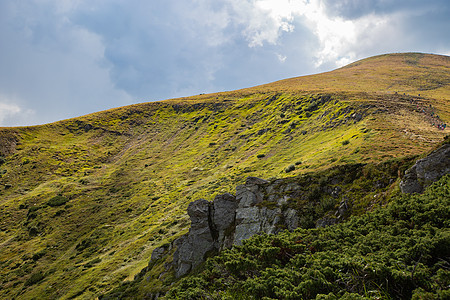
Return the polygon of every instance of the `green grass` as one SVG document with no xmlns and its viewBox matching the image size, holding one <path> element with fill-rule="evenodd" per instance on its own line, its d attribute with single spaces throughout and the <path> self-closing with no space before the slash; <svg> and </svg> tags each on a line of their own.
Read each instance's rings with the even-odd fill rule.
<svg viewBox="0 0 450 300">
<path fill-rule="evenodd" d="M 391 91 L 401 88 L 416 93 L 428 83 L 405 80 L 412 76 L 427 78 L 432 82 L 448 80 L 448 58 L 425 55 L 412 64 L 409 56 L 395 56 L 380 57 L 328 73 L 284 81 L 244 90 L 128 106 L 42 126 L 0 129 L 0 281 L 2 286 L 0 298 L 36 298 L 55 297 L 64 299 L 72 297 L 91 298 L 109 291 L 140 272 L 147 264 L 153 248 L 184 232 L 189 224 L 185 211 L 188 203 L 200 198 L 212 199 L 217 194 L 231 192 L 249 176 L 270 177 L 294 177 L 307 172 L 320 171 L 342 164 L 380 162 L 402 157 L 419 155 L 434 148 L 449 131 L 438 131 L 408 102 L 412 96 L 395 95 Z M 433 105 L 444 121 L 450 121 L 448 84 L 432 86 L 421 94 L 421 101 Z M 46 276 L 31 285 L 26 285 L 31 276 L 40 272 Z M 67 200 L 55 202 L 61 205 L 50 205 L 49 201 L 59 194 Z M 386 87 L 393 77 L 398 78 L 393 87 Z M 88 240 L 92 242 L 83 249 L 77 246 Z M 41 251 L 45 254 L 35 261 L 32 257 Z M 295 170 L 286 173 L 285 168 L 295 165 Z M 358 122 L 355 113 L 364 116 Z"/>
</svg>

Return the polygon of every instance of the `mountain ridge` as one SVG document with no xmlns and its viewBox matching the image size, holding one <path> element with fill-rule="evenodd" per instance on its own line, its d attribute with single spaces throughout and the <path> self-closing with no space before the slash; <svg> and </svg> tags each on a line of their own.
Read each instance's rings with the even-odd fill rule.
<svg viewBox="0 0 450 300">
<path fill-rule="evenodd" d="M 209 199 L 229 191 L 250 176 L 265 178 L 286 178 L 350 163 L 370 163 L 420 156 L 437 146 L 448 132 L 437 128 L 433 121 L 449 122 L 449 58 L 433 55 L 397 54 L 374 59 L 378 67 L 368 79 L 348 90 L 353 77 L 346 78 L 345 68 L 336 73 L 319 74 L 236 91 L 195 96 L 117 108 L 80 117 L 32 127 L 0 128 L 0 186 L 0 230 L 0 274 L 3 287 L 0 298 L 26 297 L 91 298 L 117 287 L 124 280 L 129 280 L 147 265 L 153 249 L 186 232 L 189 225 L 185 210 L 189 202 L 201 198 Z M 415 89 L 403 90 L 397 87 L 413 84 L 411 77 L 424 78 Z M 392 64 L 401 64 L 385 78 L 386 59 Z M 398 83 L 389 89 L 387 84 L 394 74 Z M 309 90 L 301 92 L 304 86 L 314 83 Z M 337 79 L 345 81 L 340 89 Z M 431 90 L 421 91 L 429 83 Z M 349 69 L 365 66 L 361 63 Z M 376 89 L 378 79 L 382 88 Z"/>
</svg>

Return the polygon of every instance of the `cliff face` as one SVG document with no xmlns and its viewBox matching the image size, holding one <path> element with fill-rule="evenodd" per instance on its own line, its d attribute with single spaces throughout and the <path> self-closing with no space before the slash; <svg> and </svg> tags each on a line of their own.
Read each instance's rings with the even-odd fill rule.
<svg viewBox="0 0 450 300">
<path fill-rule="evenodd" d="M 176 247 L 173 264 L 177 278 L 186 274 L 205 260 L 207 256 L 215 253 L 234 244 L 239 245 L 246 239 L 259 232 L 276 233 L 279 229 L 278 225 L 285 225 L 283 221 L 283 212 L 281 208 L 282 200 L 274 202 L 275 208 L 261 207 L 257 206 L 264 201 L 267 191 L 271 189 L 269 182 L 255 177 L 249 177 L 245 184 L 236 188 L 236 196 L 229 194 L 219 195 L 211 202 L 201 199 L 190 203 L 187 211 L 191 221 L 191 227 L 188 234 L 178 239 L 173 243 Z"/>
</svg>

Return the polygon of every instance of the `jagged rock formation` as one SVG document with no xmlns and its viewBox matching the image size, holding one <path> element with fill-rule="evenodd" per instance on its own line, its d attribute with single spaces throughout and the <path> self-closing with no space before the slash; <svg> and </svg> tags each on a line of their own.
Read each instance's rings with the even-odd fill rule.
<svg viewBox="0 0 450 300">
<path fill-rule="evenodd" d="M 219 250 L 232 245 L 232 241 L 227 231 L 233 224 L 235 219 L 236 199 L 232 194 L 224 194 L 216 197 L 213 202 L 202 199 L 190 203 L 187 210 L 191 220 L 191 227 L 188 234 L 174 241 L 174 243 L 177 248 L 174 255 L 174 265 L 177 278 L 186 274 L 205 260 L 207 256 L 215 253 Z"/>
<path fill-rule="evenodd" d="M 253 177 L 249 177 L 244 185 L 236 187 L 236 196 L 229 194 L 219 195 L 211 202 L 201 199 L 190 203 L 187 210 L 191 220 L 191 226 L 189 233 L 174 241 L 175 250 L 173 264 L 176 276 L 179 277 L 184 275 L 204 261 L 208 256 L 233 245 L 240 245 L 242 241 L 260 232 L 274 234 L 285 228 L 292 230 L 298 227 L 298 220 L 297 211 L 293 209 L 282 209 L 282 205 L 287 201 L 285 196 L 277 199 L 274 185 L 265 180 Z M 272 208 L 260 205 L 264 201 L 270 201 Z M 159 257 L 158 253 L 163 251 L 157 247 L 155 257 Z"/>
<path fill-rule="evenodd" d="M 444 145 L 430 154 L 426 157 L 417 161 L 411 168 L 407 170 L 403 179 L 400 184 L 401 191 L 404 193 L 422 193 L 427 186 L 436 181 L 444 175 L 450 172 L 450 144 L 444 144 Z"/>
<path fill-rule="evenodd" d="M 183 276 L 203 262 L 209 256 L 234 245 L 241 245 L 243 240 L 261 232 L 275 234 L 284 229 L 293 230 L 299 226 L 299 213 L 296 209 L 290 208 L 286 205 L 291 196 L 298 192 L 299 188 L 298 183 L 279 180 L 271 182 L 254 177 L 249 177 L 244 185 L 236 187 L 236 196 L 229 194 L 219 195 L 212 202 L 202 199 L 190 203 L 187 210 L 191 220 L 191 228 L 187 234 L 174 241 L 173 245 L 176 249 L 174 254 L 173 265 L 176 277 Z M 160 258 L 167 249 L 159 247 L 155 249 L 152 255 L 152 260 Z M 328 224 L 320 224 L 317 226 L 324 226 Z"/>
</svg>

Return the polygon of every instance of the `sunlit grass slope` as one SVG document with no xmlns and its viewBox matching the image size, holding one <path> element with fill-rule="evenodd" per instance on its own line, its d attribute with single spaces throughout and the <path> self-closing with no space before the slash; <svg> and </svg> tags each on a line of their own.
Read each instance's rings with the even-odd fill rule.
<svg viewBox="0 0 450 300">
<path fill-rule="evenodd" d="M 189 225 L 185 212 L 188 203 L 199 198 L 211 199 L 218 193 L 231 192 L 250 175 L 265 178 L 293 176 L 347 163 L 379 162 L 400 157 L 420 155 L 436 146 L 450 130 L 439 130 L 436 125 L 450 121 L 450 58 L 445 56 L 417 54 L 394 54 L 366 59 L 328 73 L 290 79 L 248 89 L 128 106 L 42 126 L 0 129 L 0 298 L 11 299 L 79 298 L 90 299 L 113 288 L 123 281 L 130 279 L 147 265 L 153 248 L 184 233 Z"/>
</svg>

